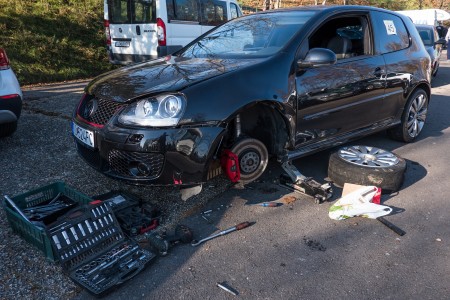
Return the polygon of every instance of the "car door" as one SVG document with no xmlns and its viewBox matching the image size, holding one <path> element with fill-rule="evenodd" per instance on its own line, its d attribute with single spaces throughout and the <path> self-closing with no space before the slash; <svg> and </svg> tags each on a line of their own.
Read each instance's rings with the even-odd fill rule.
<svg viewBox="0 0 450 300">
<path fill-rule="evenodd" d="M 201 22 L 202 28 L 202 34 L 221 24 L 225 23 L 228 19 L 227 3 L 226 1 L 210 0 L 201 0 L 201 6 L 202 18 Z"/>
<path fill-rule="evenodd" d="M 422 65 L 430 62 L 423 60 L 424 54 L 417 50 L 417 45 L 412 44 L 410 35 L 403 22 L 398 16 L 384 12 L 374 11 L 371 13 L 374 23 L 374 31 L 378 38 L 376 41 L 376 52 L 382 55 L 386 64 L 386 96 L 385 100 L 381 106 L 380 117 L 387 120 L 392 120 L 395 118 L 399 119 L 405 104 L 405 96 L 412 83 L 414 75 L 422 70 Z M 426 78 L 427 74 L 423 74 L 416 77 L 419 78 Z"/>
<path fill-rule="evenodd" d="M 297 99 L 297 122 L 296 145 L 320 142 L 332 138 L 341 139 L 364 130 L 368 130 L 379 121 L 379 111 L 384 97 L 385 81 L 385 65 L 382 55 L 373 55 L 373 38 L 368 16 L 364 14 L 358 16 L 334 18 L 326 22 L 315 31 L 308 39 L 308 48 L 328 48 L 336 52 L 346 52 L 337 54 L 338 60 L 334 65 L 298 70 L 296 77 Z M 351 47 L 342 51 L 335 49 L 334 41 L 338 35 L 338 40 L 350 41 Z"/>
<path fill-rule="evenodd" d="M 175 46 L 184 46 L 202 34 L 202 29 L 200 23 L 201 18 L 199 13 L 200 11 L 200 4 L 198 0 L 174 0 L 172 1 L 167 1 L 167 8 L 168 24 L 166 25 L 167 31 L 167 44 Z"/>
<path fill-rule="evenodd" d="M 147 0 L 108 0 L 109 28 L 112 41 L 111 45 L 113 53 L 121 55 L 156 55 L 157 40 L 156 39 L 156 13 L 155 15 L 156 6 L 155 1 Z"/>
</svg>

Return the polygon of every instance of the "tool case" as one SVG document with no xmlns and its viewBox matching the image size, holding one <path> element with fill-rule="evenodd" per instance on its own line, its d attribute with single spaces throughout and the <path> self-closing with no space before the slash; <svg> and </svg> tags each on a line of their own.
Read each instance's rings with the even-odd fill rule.
<svg viewBox="0 0 450 300">
<path fill-rule="evenodd" d="M 128 235 L 133 237 L 147 232 L 154 229 L 159 225 L 161 216 L 160 212 L 155 208 L 147 204 L 143 204 L 141 200 L 132 194 L 118 190 L 99 195 L 92 197 L 95 199 L 100 200 L 109 205 L 112 209 L 123 231 Z"/>
<path fill-rule="evenodd" d="M 154 253 L 142 248 L 134 241 L 128 238 L 123 232 L 110 206 L 103 202 L 97 201 L 100 203 L 82 205 L 70 211 L 46 230 L 51 241 L 54 252 L 62 264 L 63 268 L 72 280 L 95 295 L 103 295 L 116 286 L 130 279 L 143 270 L 148 263 L 156 257 Z"/>
</svg>

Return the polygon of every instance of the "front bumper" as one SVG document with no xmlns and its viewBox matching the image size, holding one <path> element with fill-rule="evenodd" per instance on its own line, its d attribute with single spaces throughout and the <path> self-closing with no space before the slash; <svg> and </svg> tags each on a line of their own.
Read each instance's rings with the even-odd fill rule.
<svg viewBox="0 0 450 300">
<path fill-rule="evenodd" d="M 208 166 L 213 157 L 222 137 L 225 132 L 225 128 L 217 127 L 177 128 L 157 129 L 133 129 L 120 127 L 110 122 L 102 128 L 97 128 L 89 125 L 76 117 L 73 122 L 79 126 L 94 132 L 95 148 L 90 148 L 74 137 L 79 155 L 92 167 L 108 176 L 135 184 L 156 185 L 193 185 L 207 181 Z"/>
</svg>

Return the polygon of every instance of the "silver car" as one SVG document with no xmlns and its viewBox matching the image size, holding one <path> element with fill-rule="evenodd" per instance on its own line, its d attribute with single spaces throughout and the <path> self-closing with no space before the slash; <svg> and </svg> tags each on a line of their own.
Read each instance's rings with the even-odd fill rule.
<svg viewBox="0 0 450 300">
<path fill-rule="evenodd" d="M 0 47 L 0 137 L 8 136 L 16 131 L 18 120 L 20 116 L 22 108 L 22 103 L 23 95 L 18 81 L 15 74 L 11 68 L 9 60 L 4 49 Z"/>
</svg>

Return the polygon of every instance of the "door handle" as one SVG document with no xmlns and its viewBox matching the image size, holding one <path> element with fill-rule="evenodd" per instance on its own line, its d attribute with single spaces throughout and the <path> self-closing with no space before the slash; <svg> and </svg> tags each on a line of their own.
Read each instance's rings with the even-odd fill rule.
<svg viewBox="0 0 450 300">
<path fill-rule="evenodd" d="M 377 67 L 374 72 L 373 75 L 377 77 L 380 77 L 386 74 L 384 70 L 385 69 L 383 69 L 379 67 Z"/>
<path fill-rule="evenodd" d="M 138 25 L 136 25 L 136 33 L 137 35 L 141 35 L 141 33 L 140 26 Z"/>
</svg>

